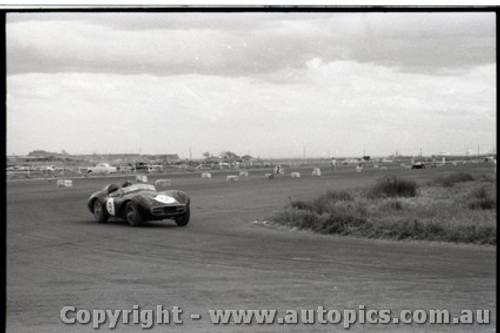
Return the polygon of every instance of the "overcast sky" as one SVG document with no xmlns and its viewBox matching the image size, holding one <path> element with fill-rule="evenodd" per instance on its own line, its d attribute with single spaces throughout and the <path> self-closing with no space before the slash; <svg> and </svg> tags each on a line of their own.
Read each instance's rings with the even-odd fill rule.
<svg viewBox="0 0 500 333">
<path fill-rule="evenodd" d="M 23 155 L 38 149 L 75 154 L 98 153 L 177 153 L 184 157 L 199 158 L 204 151 L 216 154 L 226 151 L 263 157 L 303 157 L 304 148 L 308 157 L 358 156 L 364 154 L 378 156 L 394 153 L 430 155 L 439 152 L 465 153 L 466 149 L 488 151 L 496 146 L 496 41 L 494 13 L 329 13 L 325 12 L 265 13 L 145 13 L 50 13 L 7 13 L 7 154 Z"/>
</svg>

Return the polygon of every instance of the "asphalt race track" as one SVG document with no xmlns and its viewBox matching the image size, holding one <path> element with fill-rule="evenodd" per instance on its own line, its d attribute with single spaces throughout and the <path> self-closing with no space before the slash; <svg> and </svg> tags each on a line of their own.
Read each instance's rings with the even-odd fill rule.
<svg viewBox="0 0 500 333">
<path fill-rule="evenodd" d="M 148 332 L 342 332 L 342 324 L 288 325 L 216 325 L 211 323 L 207 311 L 211 309 L 315 309 L 319 306 L 329 309 L 358 309 L 361 304 L 367 309 L 389 309 L 395 312 L 405 309 L 446 309 L 457 315 L 461 309 L 490 309 L 493 323 L 496 316 L 496 247 L 418 242 L 400 242 L 317 235 L 307 232 L 271 228 L 253 221 L 264 219 L 280 209 L 292 198 L 309 198 L 326 190 L 360 186 L 371 183 L 381 174 L 379 170 L 357 174 L 350 169 L 318 177 L 311 177 L 266 179 L 263 174 L 253 174 L 234 183 L 226 181 L 224 173 L 209 179 L 200 179 L 199 174 L 171 176 L 172 188 L 186 191 L 192 198 L 191 223 L 186 227 L 177 227 L 173 221 L 154 222 L 135 229 L 120 220 L 98 225 L 86 207 L 87 196 L 111 182 L 121 183 L 127 177 L 74 179 L 72 188 L 60 188 L 47 180 L 8 181 L 7 189 L 7 332 L 96 332 L 90 325 L 67 325 L 60 321 L 60 310 L 65 306 L 74 306 L 78 309 L 132 309 L 135 304 L 142 309 L 156 309 L 157 304 L 169 309 L 178 305 L 183 311 L 183 324 L 156 325 Z M 493 332 L 493 325 L 353 325 L 349 331 L 412 332 L 436 331 L 459 332 Z M 423 180 L 439 170 L 396 170 Z M 142 332 L 140 325 L 118 323 L 113 332 Z M 192 313 L 201 314 L 201 319 L 190 319 Z M 108 331 L 105 323 L 99 331 Z"/>
</svg>

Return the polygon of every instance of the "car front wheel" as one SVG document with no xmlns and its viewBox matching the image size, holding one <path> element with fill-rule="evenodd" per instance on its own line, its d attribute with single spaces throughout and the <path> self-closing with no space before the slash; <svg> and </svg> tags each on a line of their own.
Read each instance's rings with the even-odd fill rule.
<svg viewBox="0 0 500 333">
<path fill-rule="evenodd" d="M 106 223 L 109 217 L 109 216 L 105 210 L 105 208 L 101 201 L 100 202 L 97 198 L 96 200 L 94 200 L 92 208 L 93 208 L 93 213 L 95 218 L 97 222 L 102 223 Z"/>
<path fill-rule="evenodd" d="M 132 202 L 128 202 L 126 206 L 126 219 L 128 223 L 132 226 L 137 226 L 141 225 L 143 221 L 140 210 L 136 204 Z"/>
<path fill-rule="evenodd" d="M 183 215 L 182 215 L 176 218 L 175 221 L 178 226 L 185 226 L 189 223 L 190 217 L 190 209 L 188 205 L 187 210 Z"/>
</svg>

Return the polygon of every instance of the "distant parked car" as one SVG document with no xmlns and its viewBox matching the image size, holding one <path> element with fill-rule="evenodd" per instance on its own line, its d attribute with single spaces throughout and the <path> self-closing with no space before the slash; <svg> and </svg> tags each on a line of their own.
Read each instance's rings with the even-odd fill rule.
<svg viewBox="0 0 500 333">
<path fill-rule="evenodd" d="M 413 164 L 412 163 L 411 169 L 425 169 L 425 164 L 421 162 L 417 162 Z"/>
<path fill-rule="evenodd" d="M 134 166 L 132 165 L 119 165 L 121 166 L 117 167 L 117 171 L 120 172 L 132 172 L 134 170 Z"/>
<path fill-rule="evenodd" d="M 116 167 L 110 166 L 110 164 L 106 163 L 99 163 L 94 167 L 88 168 L 87 173 L 90 174 L 108 174 L 113 173 L 117 171 Z"/>
<path fill-rule="evenodd" d="M 147 183 L 130 184 L 126 182 L 120 187 L 115 184 L 109 184 L 101 190 L 94 193 L 90 196 L 87 202 L 88 209 L 92 212 L 97 222 L 106 223 L 109 217 L 116 217 L 126 219 L 129 224 L 133 226 L 137 226 L 147 221 L 157 220 L 174 219 L 178 226 L 186 226 L 190 219 L 190 199 L 188 195 L 182 191 L 176 190 L 158 191 L 154 185 Z"/>
<path fill-rule="evenodd" d="M 151 171 L 158 172 L 163 172 L 163 165 L 159 164 L 151 164 L 150 167 Z"/>
<path fill-rule="evenodd" d="M 146 162 L 137 162 L 135 165 L 135 170 L 138 172 L 142 172 L 149 173 L 154 170 L 151 164 Z"/>
</svg>

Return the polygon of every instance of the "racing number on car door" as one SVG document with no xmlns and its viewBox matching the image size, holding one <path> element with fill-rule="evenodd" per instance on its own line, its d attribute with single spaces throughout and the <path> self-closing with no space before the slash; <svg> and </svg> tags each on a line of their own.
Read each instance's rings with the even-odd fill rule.
<svg viewBox="0 0 500 333">
<path fill-rule="evenodd" d="M 106 202 L 106 208 L 109 214 L 114 216 L 115 215 L 115 211 L 114 200 L 113 198 L 109 198 Z"/>
</svg>

